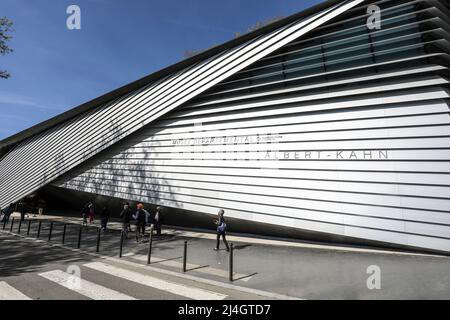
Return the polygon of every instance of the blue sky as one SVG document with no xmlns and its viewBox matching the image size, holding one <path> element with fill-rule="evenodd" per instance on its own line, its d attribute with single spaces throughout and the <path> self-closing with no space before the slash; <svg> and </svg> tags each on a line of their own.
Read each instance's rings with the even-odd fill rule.
<svg viewBox="0 0 450 320">
<path fill-rule="evenodd" d="M 285 16 L 295 13 L 322 1 L 319 0 L 77 0 L 73 1 L 57 0 L 0 0 L 0 16 L 6 16 L 14 22 L 14 31 L 10 46 L 14 49 L 13 53 L 0 57 L 0 69 L 9 71 L 12 75 L 10 79 L 0 81 L 0 140 L 112 90 L 183 59 L 183 53 L 189 49 L 201 49 L 230 40 L 236 31 L 244 31 L 256 22 L 280 15 Z M 76 3 L 81 9 L 81 30 L 68 30 L 66 26 L 66 7 Z"/>
</svg>

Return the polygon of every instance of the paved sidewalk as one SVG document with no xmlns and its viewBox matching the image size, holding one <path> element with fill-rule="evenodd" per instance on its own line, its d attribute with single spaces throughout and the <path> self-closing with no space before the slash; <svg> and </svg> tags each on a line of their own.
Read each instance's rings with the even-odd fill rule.
<svg viewBox="0 0 450 320">
<path fill-rule="evenodd" d="M 294 242 L 239 235 L 231 235 L 227 239 L 235 244 L 234 261 L 234 284 L 241 286 L 306 299 L 450 299 L 450 258 L 445 256 L 423 254 L 367 248 L 352 248 L 344 246 L 302 242 Z M 188 274 L 207 280 L 228 283 L 228 268 L 229 254 L 224 250 L 215 253 L 212 249 L 215 245 L 215 235 L 205 231 L 194 231 L 171 228 L 163 228 L 163 236 L 154 238 L 152 254 L 152 267 L 173 272 L 181 273 L 184 241 L 188 241 Z M 66 245 L 76 247 L 78 229 L 82 219 L 64 216 L 30 216 L 29 218 L 57 221 L 53 229 L 52 243 L 61 241 L 61 223 L 68 223 Z M 103 256 L 118 257 L 120 237 L 120 222 L 111 222 L 109 231 L 101 237 L 100 251 Z M 125 241 L 122 260 L 146 265 L 148 242 L 138 244 L 132 239 Z M 381 271 L 381 290 L 371 290 L 367 288 L 368 266 L 377 265 Z M 95 252 L 97 232 L 95 228 L 83 228 L 82 250 Z M 46 239 L 48 232 L 48 223 L 44 222 L 41 234 L 41 239 Z M 30 237 L 36 237 L 36 223 L 32 222 Z M 26 232 L 26 223 L 22 228 L 22 235 Z"/>
</svg>

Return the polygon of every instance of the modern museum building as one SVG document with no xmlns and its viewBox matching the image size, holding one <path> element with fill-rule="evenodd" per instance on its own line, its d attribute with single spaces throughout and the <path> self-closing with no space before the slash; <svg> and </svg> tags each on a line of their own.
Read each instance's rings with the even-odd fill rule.
<svg viewBox="0 0 450 320">
<path fill-rule="evenodd" d="M 46 194 L 77 209 L 90 199 L 116 206 L 119 213 L 122 201 L 162 206 L 169 223 L 203 227 L 209 225 L 220 208 L 224 209 L 230 230 L 298 238 L 395 247 L 425 251 L 450 252 L 450 23 L 450 3 L 445 0 L 330 0 L 203 52 L 104 95 L 8 138 L 0 142 L 0 208 L 32 194 Z"/>
</svg>

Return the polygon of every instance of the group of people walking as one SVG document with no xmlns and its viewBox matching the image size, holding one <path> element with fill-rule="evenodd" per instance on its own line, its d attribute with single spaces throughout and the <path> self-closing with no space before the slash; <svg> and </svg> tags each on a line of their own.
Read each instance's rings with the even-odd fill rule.
<svg viewBox="0 0 450 320">
<path fill-rule="evenodd" d="M 119 215 L 119 217 L 122 223 L 122 233 L 124 238 L 128 239 L 128 236 L 131 231 L 131 225 L 135 223 L 135 236 L 137 242 L 141 242 L 145 234 L 146 226 L 149 226 L 155 230 L 157 235 L 161 235 L 162 218 L 161 209 L 158 205 L 155 211 L 150 210 L 150 212 L 144 208 L 143 203 L 138 203 L 134 211 L 127 201 L 123 206 L 123 208 Z M 82 209 L 83 224 L 87 225 L 89 219 L 89 224 L 94 223 L 95 217 L 95 207 L 92 201 L 88 201 Z M 101 211 L 100 215 L 101 225 L 101 230 L 105 232 L 107 229 L 107 225 L 111 216 L 109 206 L 104 206 Z"/>
<path fill-rule="evenodd" d="M 135 237 L 137 242 L 142 242 L 145 234 L 146 228 L 148 226 L 155 230 L 157 235 L 161 235 L 162 217 L 161 209 L 158 205 L 155 210 L 147 210 L 142 203 L 138 203 L 135 210 L 132 209 L 129 202 L 125 202 L 119 216 L 122 225 L 121 232 L 124 238 L 129 239 L 129 234 L 132 230 L 131 226 L 134 222 L 135 228 Z M 216 246 L 213 248 L 215 251 L 220 250 L 220 238 L 222 238 L 228 252 L 230 249 L 226 237 L 227 225 L 224 216 L 224 210 L 220 208 L 217 219 L 213 219 L 216 226 L 217 236 Z M 88 201 L 84 206 L 82 210 L 83 224 L 88 225 L 88 219 L 90 224 L 94 223 L 95 215 L 95 207 L 92 201 Z M 101 230 L 106 231 L 108 222 L 110 218 L 110 210 L 108 206 L 104 206 L 101 211 L 100 215 L 101 223 Z"/>
</svg>

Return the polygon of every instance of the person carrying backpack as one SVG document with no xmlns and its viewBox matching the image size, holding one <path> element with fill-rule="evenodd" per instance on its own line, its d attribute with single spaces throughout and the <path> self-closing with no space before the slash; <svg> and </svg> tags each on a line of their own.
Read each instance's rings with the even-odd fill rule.
<svg viewBox="0 0 450 320">
<path fill-rule="evenodd" d="M 137 210 L 133 217 L 136 222 L 136 242 L 140 242 L 145 233 L 146 218 L 146 214 L 144 210 L 144 207 L 142 203 L 138 203 L 137 206 Z"/>
<path fill-rule="evenodd" d="M 91 202 L 89 202 L 88 208 L 89 210 L 88 215 L 89 219 L 89 223 L 92 224 L 94 222 L 95 212 L 95 208 L 93 203 Z"/>
<path fill-rule="evenodd" d="M 219 250 L 220 242 L 220 237 L 222 236 L 227 251 L 230 251 L 228 243 L 226 239 L 226 230 L 227 226 L 225 222 L 224 215 L 224 210 L 220 209 L 218 214 L 218 218 L 214 221 L 217 226 L 217 239 L 216 246 L 213 250 L 217 251 Z"/>
</svg>

